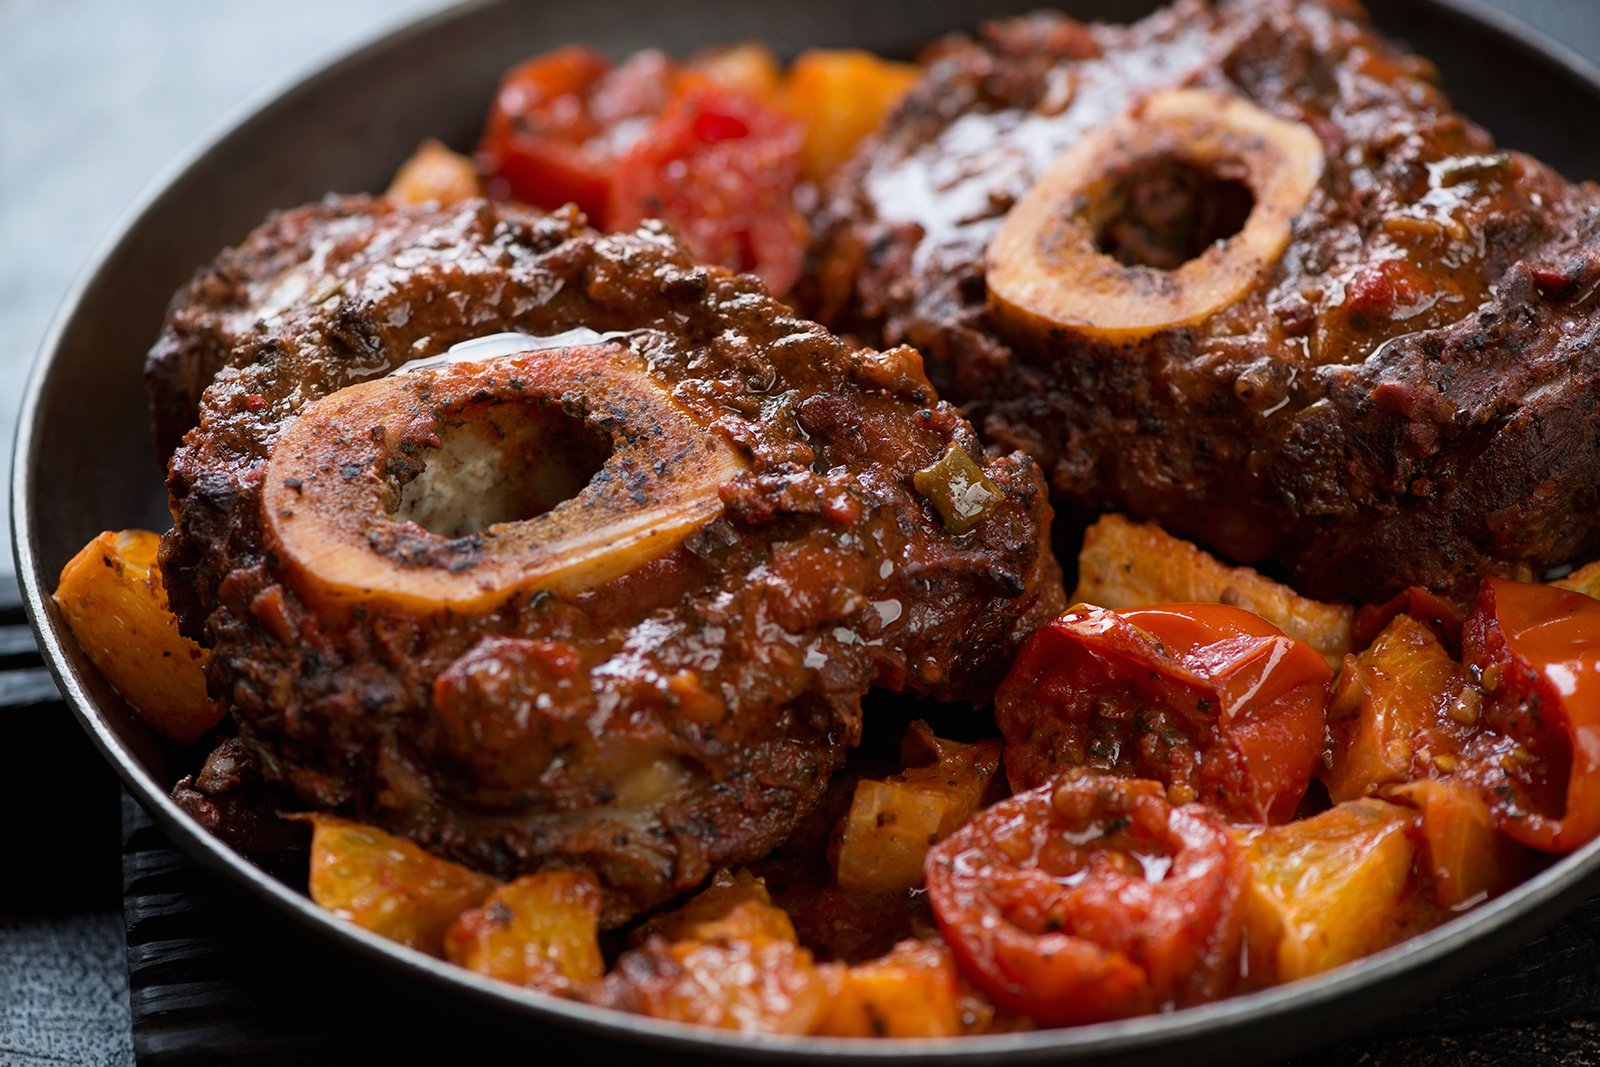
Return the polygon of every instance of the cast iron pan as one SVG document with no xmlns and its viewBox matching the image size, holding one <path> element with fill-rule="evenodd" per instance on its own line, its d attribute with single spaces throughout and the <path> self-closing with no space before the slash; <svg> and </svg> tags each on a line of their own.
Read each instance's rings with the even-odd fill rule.
<svg viewBox="0 0 1600 1067">
<path fill-rule="evenodd" d="M 810 0 L 778 6 L 734 0 L 592 0 L 577 4 L 485 0 L 426 18 L 348 55 L 268 102 L 174 168 L 124 224 L 70 295 L 45 343 L 21 409 L 13 487 L 17 571 L 43 652 L 81 723 L 133 793 L 201 864 L 318 938 L 339 943 L 377 979 L 525 1038 L 533 1048 L 649 1049 L 654 1060 L 878 1061 L 1139 1062 L 1237 1062 L 1285 1055 L 1391 1014 L 1482 969 L 1600 887 L 1600 840 L 1505 895 L 1423 936 L 1315 979 L 1182 1012 L 1081 1028 L 935 1042 L 863 1042 L 742 1037 L 672 1025 L 535 996 L 415 953 L 333 918 L 193 825 L 168 799 L 168 790 L 203 754 L 167 745 L 144 728 L 80 653 L 48 597 L 63 564 L 101 529 L 168 525 L 159 468 L 152 455 L 140 368 L 173 291 L 222 247 L 237 242 L 269 212 L 340 191 L 377 190 L 425 135 L 462 147 L 472 144 L 500 72 L 528 55 L 569 42 L 593 43 L 619 54 L 652 45 L 683 54 L 705 44 L 758 38 L 789 55 L 808 45 L 861 47 L 904 55 L 946 31 L 971 28 L 985 17 L 1030 10 L 1039 0 Z M 1439 63 L 1457 104 L 1509 145 L 1538 155 L 1573 178 L 1600 177 L 1600 142 L 1591 137 L 1590 117 L 1600 110 L 1600 72 L 1570 52 L 1466 0 L 1374 0 L 1378 24 Z M 1128 19 L 1148 13 L 1151 0 L 1065 0 L 1079 18 Z"/>
</svg>

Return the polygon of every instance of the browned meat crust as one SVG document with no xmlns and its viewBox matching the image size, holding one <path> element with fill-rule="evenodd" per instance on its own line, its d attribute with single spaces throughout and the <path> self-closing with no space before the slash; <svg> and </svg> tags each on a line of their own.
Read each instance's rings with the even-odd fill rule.
<svg viewBox="0 0 1600 1067">
<path fill-rule="evenodd" d="M 231 288 L 210 271 L 181 296 L 150 368 L 155 410 L 175 410 L 217 359 L 210 339 L 188 349 L 189 324 L 228 314 L 262 320 L 228 355 L 201 402 L 199 424 L 171 459 L 169 486 L 176 526 L 163 542 L 163 574 L 184 627 L 212 649 L 211 685 L 233 705 L 242 735 L 266 771 L 315 808 L 336 809 L 405 835 L 441 854 L 506 877 L 543 866 L 587 866 L 603 879 L 611 923 L 703 880 L 715 867 L 763 855 L 812 807 L 859 731 L 860 697 L 872 685 L 948 699 L 985 699 L 1022 637 L 1061 608 L 1060 576 L 1046 548 L 1049 510 L 1041 474 L 1024 455 L 983 459 L 970 426 L 932 393 L 915 352 L 855 350 L 765 295 L 756 280 L 693 264 L 661 232 L 599 237 L 572 215 L 547 216 L 482 202 L 434 212 L 351 198 L 284 213 L 222 258 Z M 261 510 L 265 464 L 279 435 L 313 400 L 469 338 L 512 328 L 544 337 L 579 327 L 618 333 L 707 433 L 732 443 L 749 469 L 721 487 L 723 514 L 668 554 L 586 593 L 523 595 L 477 615 L 370 604 L 315 608 L 268 534 Z M 954 446 L 978 461 L 999 493 L 968 532 L 952 533 L 912 480 Z M 470 565 L 471 553 L 417 552 L 415 566 Z M 265 293 L 296 294 L 244 312 Z M 415 527 L 416 543 L 454 543 Z"/>
<path fill-rule="evenodd" d="M 954 39 L 937 47 L 931 72 L 833 190 L 811 294 L 823 320 L 880 344 L 910 343 L 922 349 L 933 381 L 994 443 L 1031 452 L 1046 470 L 1059 506 L 1132 511 L 1244 562 L 1278 564 L 1304 592 L 1373 601 L 1413 583 L 1460 594 L 1485 573 L 1535 572 L 1600 550 L 1600 314 L 1600 200 L 1593 185 L 1572 186 L 1530 157 L 1498 150 L 1485 131 L 1451 111 L 1427 63 L 1375 36 L 1354 3 L 1183 0 L 1133 27 L 1088 27 L 1051 13 L 987 26 L 976 40 Z M 998 315 L 986 292 L 984 251 L 1010 207 L 1068 146 L 1154 91 L 1180 86 L 1227 92 L 1316 132 L 1327 158 L 1320 185 L 1294 223 L 1288 250 L 1240 300 L 1201 322 L 1126 343 L 1108 343 L 1076 331 L 1025 337 Z M 1150 260 L 1135 234 L 1112 234 L 1118 255 Z"/>
</svg>

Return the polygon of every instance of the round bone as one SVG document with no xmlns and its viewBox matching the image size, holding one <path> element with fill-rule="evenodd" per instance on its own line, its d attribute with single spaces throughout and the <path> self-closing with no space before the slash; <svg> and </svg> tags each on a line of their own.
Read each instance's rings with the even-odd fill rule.
<svg viewBox="0 0 1600 1067">
<path fill-rule="evenodd" d="M 262 498 L 264 527 L 304 597 L 319 603 L 378 601 L 404 609 L 487 613 L 517 594 L 583 592 L 656 559 L 722 513 L 718 488 L 746 467 L 726 442 L 695 420 L 624 346 L 608 343 L 546 350 L 369 381 L 340 390 L 310 405 L 283 433 L 271 450 Z M 531 518 L 489 524 L 483 531 L 448 538 L 406 517 L 402 491 L 421 471 L 450 428 L 485 427 L 488 438 L 554 452 L 570 450 L 572 442 L 561 430 L 574 419 L 610 439 L 611 455 L 578 494 Z"/>
<path fill-rule="evenodd" d="M 1207 90 L 1164 90 L 1076 143 L 1014 206 L 988 249 L 987 283 L 991 301 L 1011 322 L 1042 332 L 1061 327 L 1119 342 L 1200 321 L 1244 295 L 1286 248 L 1293 218 L 1304 209 L 1322 174 L 1322 143 L 1308 127 L 1276 118 L 1241 98 Z M 1096 228 L 1104 219 L 1119 179 L 1141 164 L 1166 159 L 1241 178 L 1256 200 L 1242 229 L 1228 240 L 1216 242 L 1172 271 L 1124 264 L 1096 248 Z"/>
</svg>

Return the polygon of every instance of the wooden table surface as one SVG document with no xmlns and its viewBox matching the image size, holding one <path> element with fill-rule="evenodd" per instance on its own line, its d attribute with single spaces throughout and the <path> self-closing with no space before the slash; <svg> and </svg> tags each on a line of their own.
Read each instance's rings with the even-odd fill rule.
<svg viewBox="0 0 1600 1067">
<path fill-rule="evenodd" d="M 269 4 L 220 4 L 210 0 L 165 0 L 158 6 L 111 0 L 0 0 L 0 469 L 8 469 L 20 387 L 56 306 L 105 233 L 137 195 L 185 147 L 263 91 L 281 85 L 381 28 L 440 5 L 438 0 L 274 0 Z M 12 711 L 0 749 L 0 809 L 9 813 L 7 864 L 0 867 L 0 1065 L 133 1063 L 121 897 L 119 785 L 60 706 L 40 705 L 50 711 Z M 1421 1037 L 1376 1045 L 1346 1044 L 1327 1062 L 1512 1064 L 1600 1064 L 1600 994 L 1592 989 L 1595 1011 L 1449 1038 Z M 1599 61 L 1600 0 L 1485 0 Z M 9 523 L 0 500 L 0 580 L 12 569 Z"/>
</svg>

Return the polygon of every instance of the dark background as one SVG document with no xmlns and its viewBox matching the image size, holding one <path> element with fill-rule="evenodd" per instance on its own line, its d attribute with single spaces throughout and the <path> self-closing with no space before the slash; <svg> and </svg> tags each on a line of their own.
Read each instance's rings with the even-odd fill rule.
<svg viewBox="0 0 1600 1067">
<path fill-rule="evenodd" d="M 247 5 L 206 0 L 0 0 L 0 469 L 10 469 L 13 426 L 23 383 L 54 310 L 105 234 L 145 187 L 191 144 L 258 98 L 386 27 L 442 5 L 436 0 L 281 0 Z M 0 1065 L 132 1063 L 118 843 L 118 787 L 59 706 L 60 723 L 32 723 L 26 732 L 9 729 L 6 719 L 40 712 L 6 711 L 0 700 L 0 810 L 7 811 L 9 844 L 0 863 Z M 1515 1038 L 1503 1053 L 1484 1043 L 1440 1040 L 1440 1062 L 1600 1064 L 1600 1032 L 1590 1017 L 1576 1017 Z M 1487 0 L 1593 60 L 1600 61 L 1600 0 Z M 0 585 L 12 570 L 9 520 L 0 496 Z M 38 793 L 41 783 L 80 798 L 65 807 Z M 1514 130 L 1495 131 L 1514 145 Z"/>
</svg>

